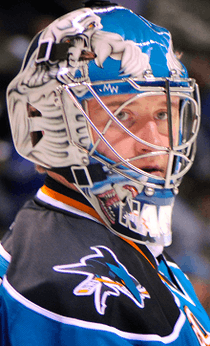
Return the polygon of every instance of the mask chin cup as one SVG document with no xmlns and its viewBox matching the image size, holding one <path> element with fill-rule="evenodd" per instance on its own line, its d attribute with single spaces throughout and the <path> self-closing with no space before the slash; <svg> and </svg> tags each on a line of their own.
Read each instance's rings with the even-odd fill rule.
<svg viewBox="0 0 210 346">
<path fill-rule="evenodd" d="M 148 186 L 145 186 L 146 181 L 144 176 L 139 176 L 136 172 L 125 171 L 134 176 L 129 178 L 114 171 L 111 175 L 106 165 L 102 168 L 107 172 L 106 180 L 94 183 L 93 187 L 89 189 L 86 188 L 82 189 L 86 197 L 101 217 L 110 230 L 119 236 L 124 237 L 135 242 L 147 245 L 148 244 L 167 246 L 171 244 L 172 237 L 171 228 L 171 218 L 175 195 L 172 189 L 156 188 L 154 189 L 149 186 L 155 184 L 157 180 L 151 179 L 147 179 Z M 90 162 L 93 164 L 96 160 L 91 158 Z M 138 182 L 134 182 L 134 177 L 138 178 Z M 108 160 L 110 164 L 112 160 Z"/>
</svg>

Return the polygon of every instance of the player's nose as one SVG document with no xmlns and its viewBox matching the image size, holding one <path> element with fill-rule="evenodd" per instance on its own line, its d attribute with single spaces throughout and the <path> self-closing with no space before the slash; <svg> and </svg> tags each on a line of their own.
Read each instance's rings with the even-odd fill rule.
<svg viewBox="0 0 210 346">
<path fill-rule="evenodd" d="M 166 141 L 164 140 L 163 142 L 163 136 L 159 133 L 157 125 L 155 121 L 151 120 L 150 120 L 146 122 L 145 123 L 141 128 L 140 127 L 136 133 L 137 136 L 141 139 L 150 144 L 157 146 L 165 147 L 167 143 L 165 143 Z M 154 148 L 147 146 L 148 145 L 136 141 L 135 147 L 138 152 L 138 153 L 147 151 L 149 152 L 154 150 Z"/>
</svg>

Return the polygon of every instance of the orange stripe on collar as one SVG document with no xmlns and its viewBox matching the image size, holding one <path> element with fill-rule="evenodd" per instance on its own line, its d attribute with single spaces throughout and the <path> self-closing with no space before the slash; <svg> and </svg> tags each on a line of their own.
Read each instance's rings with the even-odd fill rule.
<svg viewBox="0 0 210 346">
<path fill-rule="evenodd" d="M 140 253 L 150 264 L 154 269 L 156 269 L 154 265 L 152 263 L 144 253 L 138 246 L 138 245 L 131 240 L 123 237 L 121 236 L 122 239 L 128 243 Z"/>
<path fill-rule="evenodd" d="M 104 224 L 104 222 L 100 216 L 98 214 L 93 208 L 82 203 L 64 195 L 53 190 L 49 188 L 45 185 L 44 184 L 41 188 L 41 191 L 46 195 L 56 200 L 66 204 L 86 213 L 90 215 L 98 220 L 102 223 Z"/>
<path fill-rule="evenodd" d="M 155 269 L 157 274 L 162 281 L 166 283 L 171 287 L 174 288 L 174 285 L 166 278 L 159 272 L 158 271 L 152 263 L 144 253 L 138 246 L 137 244 L 132 241 L 121 236 L 121 240 L 122 239 L 128 243 L 140 253 L 148 262 L 152 267 L 154 269 Z"/>
</svg>

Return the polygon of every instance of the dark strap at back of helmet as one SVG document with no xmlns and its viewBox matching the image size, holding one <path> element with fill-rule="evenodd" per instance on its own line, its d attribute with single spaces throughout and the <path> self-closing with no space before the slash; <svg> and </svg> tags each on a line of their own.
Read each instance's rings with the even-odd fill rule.
<svg viewBox="0 0 210 346">
<path fill-rule="evenodd" d="M 110 1 L 104 0 L 106 1 L 88 0 L 83 2 L 85 7 L 103 7 L 114 6 L 118 6 L 118 4 L 117 3 L 113 3 Z"/>
</svg>

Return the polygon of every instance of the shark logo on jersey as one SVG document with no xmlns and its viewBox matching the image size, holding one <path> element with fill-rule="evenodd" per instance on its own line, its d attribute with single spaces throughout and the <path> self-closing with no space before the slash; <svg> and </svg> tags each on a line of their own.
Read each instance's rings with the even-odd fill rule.
<svg viewBox="0 0 210 346">
<path fill-rule="evenodd" d="M 144 298 L 150 298 L 150 296 L 146 289 L 135 279 L 119 261 L 114 253 L 109 248 L 102 246 L 96 246 L 89 248 L 96 253 L 94 253 L 80 259 L 79 263 L 63 265 L 58 265 L 53 267 L 54 270 L 61 273 L 76 274 L 81 274 L 87 276 L 74 290 L 74 294 L 78 296 L 89 296 L 94 295 L 94 302 L 96 310 L 99 314 L 104 315 L 107 306 L 106 303 L 108 297 L 112 295 L 113 296 L 118 297 L 123 294 L 130 298 L 139 307 L 144 309 Z"/>
</svg>

